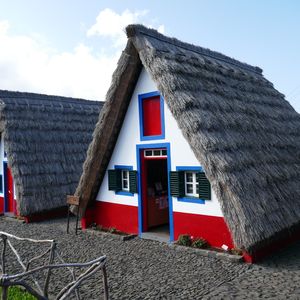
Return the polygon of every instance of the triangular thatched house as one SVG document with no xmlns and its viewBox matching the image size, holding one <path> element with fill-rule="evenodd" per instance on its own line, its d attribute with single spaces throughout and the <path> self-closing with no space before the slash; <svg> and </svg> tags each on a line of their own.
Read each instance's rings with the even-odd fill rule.
<svg viewBox="0 0 300 300">
<path fill-rule="evenodd" d="M 262 70 L 213 51 L 185 43 L 139 25 L 131 25 L 127 27 L 128 44 L 122 54 L 115 72 L 84 165 L 84 171 L 75 195 L 81 198 L 81 213 L 84 224 L 92 221 L 107 227 L 113 227 L 142 235 L 149 231 L 156 231 L 157 226 L 165 224 L 170 240 L 176 240 L 181 233 L 206 238 L 212 246 L 220 247 L 224 244 L 228 246 L 242 248 L 248 255 L 249 260 L 269 251 L 275 242 L 286 241 L 299 232 L 300 218 L 300 116 L 284 98 L 262 74 Z"/>
<path fill-rule="evenodd" d="M 74 194 L 82 169 L 82 165 L 86 157 L 86 151 L 92 139 L 92 134 L 103 103 L 79 99 L 28 93 L 4 91 L 0 90 L 0 122 L 1 142 L 0 157 L 1 161 L 0 168 L 0 203 L 2 212 L 18 214 L 26 217 L 28 221 L 39 218 L 42 212 L 46 212 L 49 217 L 49 211 L 66 206 L 66 194 Z"/>
</svg>

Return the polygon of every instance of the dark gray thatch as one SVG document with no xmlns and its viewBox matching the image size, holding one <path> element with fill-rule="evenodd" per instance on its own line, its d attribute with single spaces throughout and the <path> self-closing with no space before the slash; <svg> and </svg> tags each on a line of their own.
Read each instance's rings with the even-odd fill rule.
<svg viewBox="0 0 300 300">
<path fill-rule="evenodd" d="M 86 157 L 86 151 L 92 139 L 92 134 L 100 112 L 103 102 L 92 101 L 70 98 L 18 92 L 0 91 L 0 130 L 4 136 L 4 143 L 7 154 L 8 164 L 11 168 L 15 184 L 18 207 L 20 214 L 24 216 L 43 211 L 61 207 L 66 205 L 66 195 L 74 193 L 82 171 L 82 165 Z"/>
<path fill-rule="evenodd" d="M 221 205 L 225 220 L 232 234 L 235 244 L 251 253 L 282 235 L 299 228 L 300 222 L 300 116 L 284 98 L 262 74 L 262 70 L 228 57 L 222 54 L 166 37 L 154 30 L 148 29 L 140 25 L 127 26 L 128 44 L 121 57 L 113 78 L 100 119 L 94 133 L 94 139 L 89 149 L 77 193 L 82 199 L 82 213 L 89 201 L 94 200 L 116 141 L 129 100 L 142 64 L 152 77 L 199 162 L 203 166 Z M 108 122 L 115 124 L 113 131 L 108 134 L 103 130 Z M 100 163 L 95 167 L 95 161 Z"/>
</svg>

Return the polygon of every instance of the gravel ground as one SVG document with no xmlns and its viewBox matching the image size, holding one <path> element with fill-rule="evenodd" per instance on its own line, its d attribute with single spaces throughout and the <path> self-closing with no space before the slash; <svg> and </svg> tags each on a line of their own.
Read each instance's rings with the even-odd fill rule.
<svg viewBox="0 0 300 300">
<path fill-rule="evenodd" d="M 300 243 L 295 244 L 287 249 L 257 265 L 239 264 L 223 261 L 208 257 L 203 257 L 188 251 L 177 251 L 162 243 L 137 238 L 129 241 L 123 242 L 108 235 L 97 235 L 81 232 L 76 236 L 72 234 L 66 235 L 66 221 L 62 219 L 38 223 L 25 224 L 0 218 L 0 230 L 24 237 L 29 237 L 41 239 L 53 239 L 57 241 L 60 254 L 68 261 L 84 262 L 105 254 L 108 258 L 107 265 L 110 299 L 257 299 L 261 298 L 268 299 L 300 299 Z M 83 299 L 103 299 L 102 275 L 100 273 L 83 285 L 80 290 Z M 51 283 L 50 291 L 54 294 L 71 279 L 63 272 L 55 272 L 55 280 Z M 34 256 L 38 253 L 36 249 L 18 245 L 21 251 L 29 257 Z M 10 264 L 10 271 L 17 272 L 16 264 Z"/>
</svg>

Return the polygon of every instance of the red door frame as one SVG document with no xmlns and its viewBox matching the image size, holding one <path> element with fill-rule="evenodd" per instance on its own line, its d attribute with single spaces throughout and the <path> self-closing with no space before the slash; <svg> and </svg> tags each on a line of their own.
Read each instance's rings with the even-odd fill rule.
<svg viewBox="0 0 300 300">
<path fill-rule="evenodd" d="M 141 175 L 142 191 L 142 206 L 143 222 L 142 227 L 144 232 L 148 231 L 148 226 L 147 199 L 147 170 L 147 165 L 146 161 L 153 160 L 166 160 L 166 165 L 167 163 L 167 156 L 165 157 L 154 157 L 156 156 L 145 157 L 144 152 L 144 150 L 150 150 L 146 148 L 146 149 L 141 150 L 140 159 L 141 157 L 141 171 L 142 177 Z M 168 150 L 165 148 L 157 148 L 159 149 L 154 149 L 156 150 L 161 149 Z"/>
<path fill-rule="evenodd" d="M 13 179 L 10 168 L 8 167 L 7 162 L 5 162 L 3 163 L 4 183 L 4 212 L 12 212 L 15 214 L 17 213 L 16 208 L 16 202 L 14 199 L 14 188 Z"/>
</svg>

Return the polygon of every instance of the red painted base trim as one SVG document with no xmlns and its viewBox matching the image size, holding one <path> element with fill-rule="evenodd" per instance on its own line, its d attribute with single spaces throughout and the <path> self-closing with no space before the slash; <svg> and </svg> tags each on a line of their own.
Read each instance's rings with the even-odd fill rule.
<svg viewBox="0 0 300 300">
<path fill-rule="evenodd" d="M 297 231 L 290 235 L 285 238 L 283 238 L 268 245 L 256 251 L 252 254 L 250 254 L 246 252 L 244 252 L 243 256 L 244 260 L 248 263 L 255 263 L 260 261 L 267 256 L 272 254 L 277 251 L 281 250 L 300 240 L 300 230 L 297 230 Z"/>
<path fill-rule="evenodd" d="M 87 208 L 85 214 L 81 219 L 81 227 L 83 230 L 88 228 L 91 224 L 95 222 L 95 208 L 93 207 L 91 208 Z"/>
<path fill-rule="evenodd" d="M 27 216 L 23 216 L 24 219 L 26 223 L 37 222 L 38 222 L 50 219 L 65 217 L 67 216 L 67 207 L 62 207 L 49 211 L 48 211 L 32 214 Z"/>
<path fill-rule="evenodd" d="M 116 204 L 107 202 L 96 201 L 94 207 L 87 210 L 85 216 L 81 220 L 82 229 L 86 229 L 91 223 L 95 223 L 102 226 L 106 228 L 113 227 L 123 232 L 137 234 L 138 232 L 138 208 L 134 206 Z"/>
<path fill-rule="evenodd" d="M 0 214 L 4 214 L 5 213 L 4 209 L 5 205 L 5 201 L 4 197 L 1 196 L 0 199 Z M 13 210 L 7 212 L 11 213 L 14 213 L 14 215 L 18 216 L 17 203 L 16 199 L 14 199 L 13 202 Z"/>
<path fill-rule="evenodd" d="M 244 261 L 251 264 L 255 262 L 254 258 L 255 257 L 246 252 L 245 253 L 244 251 L 243 256 Z"/>
<path fill-rule="evenodd" d="M 223 217 L 218 217 L 202 215 L 191 214 L 185 213 L 175 212 L 173 213 L 174 221 L 174 239 L 177 240 L 180 234 L 189 234 L 195 238 L 200 237 L 204 238 L 211 246 L 220 248 L 223 244 L 227 245 L 230 249 L 234 247 L 231 235 Z"/>
<path fill-rule="evenodd" d="M 4 212 L 4 197 L 0 197 L 0 213 L 3 214 Z"/>
</svg>

